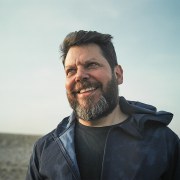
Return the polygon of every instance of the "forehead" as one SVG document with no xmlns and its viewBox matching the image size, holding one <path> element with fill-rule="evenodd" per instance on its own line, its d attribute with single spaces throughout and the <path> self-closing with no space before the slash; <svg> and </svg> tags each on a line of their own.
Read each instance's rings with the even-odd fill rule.
<svg viewBox="0 0 180 180">
<path fill-rule="evenodd" d="M 78 46 L 74 46 L 70 48 L 67 54 L 65 61 L 65 66 L 81 63 L 85 63 L 85 62 L 90 60 L 99 61 L 104 63 L 108 63 L 104 56 L 103 56 L 101 48 L 98 45 L 94 44 L 88 44 L 86 45 Z"/>
</svg>

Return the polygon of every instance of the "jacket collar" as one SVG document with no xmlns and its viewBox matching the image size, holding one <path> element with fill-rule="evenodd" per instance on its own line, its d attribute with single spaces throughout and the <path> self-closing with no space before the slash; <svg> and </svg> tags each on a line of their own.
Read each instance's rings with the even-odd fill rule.
<svg viewBox="0 0 180 180">
<path fill-rule="evenodd" d="M 126 100 L 122 95 L 120 98 L 119 96 L 119 101 L 120 107 L 122 111 L 123 112 L 129 116 L 128 120 L 120 124 L 119 127 L 125 131 L 129 134 L 139 138 L 142 137 L 141 132 L 147 122 L 151 121 L 155 122 L 160 123 L 165 126 L 169 124 L 173 118 L 173 114 L 169 112 L 163 111 L 157 111 L 156 107 L 155 107 L 151 105 L 135 101 L 130 101 Z M 74 111 L 70 116 L 63 119 L 58 126 L 54 133 L 54 137 L 59 137 L 67 131 L 72 124 L 75 124 L 76 119 Z"/>
</svg>

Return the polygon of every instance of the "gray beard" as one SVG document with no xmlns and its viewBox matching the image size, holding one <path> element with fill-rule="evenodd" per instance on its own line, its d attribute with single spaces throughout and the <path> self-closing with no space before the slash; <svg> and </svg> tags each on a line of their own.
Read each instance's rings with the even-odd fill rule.
<svg viewBox="0 0 180 180">
<path fill-rule="evenodd" d="M 69 94 L 68 98 L 70 105 L 74 111 L 77 117 L 78 118 L 89 121 L 94 121 L 104 117 L 111 113 L 117 105 L 118 103 L 118 85 L 114 75 L 113 73 L 112 78 L 107 85 L 107 87 L 105 91 L 102 94 L 99 100 L 96 104 L 93 102 L 93 98 L 88 98 L 84 99 L 84 103 L 83 101 L 80 105 L 77 100 L 72 100 L 71 96 Z"/>
<path fill-rule="evenodd" d="M 86 108 L 85 106 L 83 107 L 78 104 L 75 108 L 75 112 L 78 117 L 84 120 L 91 121 L 98 119 L 102 117 L 103 117 L 103 113 L 106 112 L 109 107 L 109 106 L 106 100 L 103 96 L 101 96 L 99 101 L 95 104 L 94 103 L 91 99 L 89 99 L 85 102 L 89 105 L 87 106 L 92 108 Z"/>
</svg>

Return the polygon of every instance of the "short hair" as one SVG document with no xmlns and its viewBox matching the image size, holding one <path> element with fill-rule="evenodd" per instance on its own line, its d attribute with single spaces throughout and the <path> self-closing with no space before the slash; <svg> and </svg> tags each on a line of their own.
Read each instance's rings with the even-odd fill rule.
<svg viewBox="0 0 180 180">
<path fill-rule="evenodd" d="M 113 45 L 112 40 L 113 37 L 109 34 L 104 34 L 94 31 L 89 31 L 79 30 L 81 31 L 77 31 L 69 33 L 65 38 L 63 42 L 60 46 L 60 50 L 62 54 L 62 62 L 64 66 L 65 64 L 65 60 L 68 52 L 71 47 L 76 46 L 80 46 L 89 44 L 93 43 L 99 46 L 102 52 L 102 54 L 108 62 L 111 68 L 114 69 L 114 67 L 118 64 L 117 62 L 117 58 L 115 50 Z"/>
</svg>

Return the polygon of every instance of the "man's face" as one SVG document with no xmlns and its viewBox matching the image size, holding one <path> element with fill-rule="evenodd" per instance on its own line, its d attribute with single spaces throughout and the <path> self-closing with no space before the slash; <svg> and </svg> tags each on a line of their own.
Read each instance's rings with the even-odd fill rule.
<svg viewBox="0 0 180 180">
<path fill-rule="evenodd" d="M 95 44 L 89 44 L 82 46 L 75 46 L 70 48 L 66 57 L 65 62 L 66 81 L 66 85 L 67 97 L 71 106 L 75 112 L 78 118 L 85 120 L 96 120 L 110 113 L 116 106 L 118 102 L 118 84 L 122 84 L 122 69 L 118 66 L 112 71 L 108 62 L 103 56 L 100 48 Z"/>
</svg>

